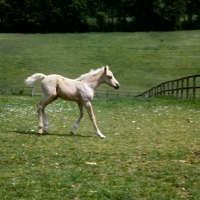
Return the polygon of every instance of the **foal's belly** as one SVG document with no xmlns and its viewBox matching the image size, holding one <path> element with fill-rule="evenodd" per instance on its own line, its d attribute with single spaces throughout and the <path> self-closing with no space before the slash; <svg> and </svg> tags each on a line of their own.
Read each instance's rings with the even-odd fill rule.
<svg viewBox="0 0 200 200">
<path fill-rule="evenodd" d="M 80 97 L 79 96 L 77 93 L 72 90 L 68 89 L 61 89 L 63 90 L 59 89 L 58 88 L 57 94 L 59 97 L 65 100 L 74 101 L 78 101 Z"/>
</svg>

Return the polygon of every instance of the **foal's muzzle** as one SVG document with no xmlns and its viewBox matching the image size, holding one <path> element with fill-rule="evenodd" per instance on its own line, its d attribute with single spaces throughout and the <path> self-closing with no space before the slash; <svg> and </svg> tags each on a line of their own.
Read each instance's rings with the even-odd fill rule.
<svg viewBox="0 0 200 200">
<path fill-rule="evenodd" d="M 117 84 L 114 88 L 117 89 L 121 86 Z"/>
</svg>

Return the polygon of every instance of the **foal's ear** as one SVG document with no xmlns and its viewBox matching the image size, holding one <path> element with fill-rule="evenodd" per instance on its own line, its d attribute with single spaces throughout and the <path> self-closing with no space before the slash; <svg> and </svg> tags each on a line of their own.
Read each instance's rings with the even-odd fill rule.
<svg viewBox="0 0 200 200">
<path fill-rule="evenodd" d="M 104 71 L 106 75 L 108 70 L 109 70 L 109 67 L 108 64 L 105 68 L 104 66 Z"/>
</svg>

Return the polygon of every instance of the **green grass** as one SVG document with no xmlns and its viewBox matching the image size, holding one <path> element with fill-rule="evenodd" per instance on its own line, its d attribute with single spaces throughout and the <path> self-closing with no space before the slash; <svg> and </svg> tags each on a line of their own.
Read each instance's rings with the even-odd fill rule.
<svg viewBox="0 0 200 200">
<path fill-rule="evenodd" d="M 125 99 L 121 98 L 115 99 L 94 99 L 93 104 L 94 110 L 100 130 L 106 135 L 106 139 L 101 139 L 95 135 L 92 124 L 86 114 L 77 130 L 76 135 L 71 136 L 69 132 L 78 115 L 78 109 L 75 103 L 59 100 L 49 105 L 47 111 L 50 123 L 49 133 L 40 137 L 37 136 L 37 116 L 34 105 L 40 100 L 35 98 L 12 96 L 0 96 L 0 167 L 1 171 L 0 178 L 0 193 L 1 199 L 21 199 L 77 199 L 85 200 L 94 199 L 100 200 L 161 199 L 199 199 L 200 171 L 200 141 L 199 136 L 200 106 L 199 101 L 180 101 L 173 99 L 158 98 L 144 99 Z"/>
<path fill-rule="evenodd" d="M 95 135 L 92 124 L 86 114 L 77 130 L 76 135 L 72 136 L 69 133 L 79 113 L 78 108 L 75 103 L 58 100 L 47 107 L 47 112 L 50 123 L 49 132 L 41 137 L 37 137 L 37 117 L 35 105 L 40 99 L 39 97 L 0 96 L 0 197 L 5 200 L 32 199 L 36 200 L 53 199 L 96 200 L 165 199 L 200 199 L 199 189 L 200 181 L 200 142 L 199 135 L 200 107 L 199 100 L 189 101 L 162 98 L 140 99 L 125 98 L 109 99 L 94 99 L 93 105 L 98 126 L 107 139 L 100 139 Z M 34 73 L 39 72 L 46 74 L 60 74 L 66 77 L 75 78 L 88 71 L 108 64 L 121 85 L 119 91 L 142 92 L 162 82 L 186 76 L 200 73 L 199 62 L 200 38 L 200 31 L 183 31 L 179 32 L 119 33 L 52 34 L 0 34 L 0 86 L 4 85 L 18 87 L 24 86 L 24 79 Z M 102 89 L 109 89 L 109 86 L 101 86 Z M 35 84 L 38 91 L 40 81 Z"/>
<path fill-rule="evenodd" d="M 39 72 L 46 74 L 60 74 L 66 77 L 75 78 L 87 72 L 91 69 L 95 69 L 108 64 L 119 82 L 121 83 L 121 87 L 120 91 L 142 92 L 162 82 L 194 74 L 200 73 L 199 62 L 200 40 L 200 31 L 183 31 L 179 32 L 163 32 L 135 33 L 95 33 L 73 34 L 0 34 L 0 86 L 4 85 L 13 86 L 24 86 L 24 79 L 34 73 Z M 108 87 L 101 86 L 102 90 Z"/>
</svg>

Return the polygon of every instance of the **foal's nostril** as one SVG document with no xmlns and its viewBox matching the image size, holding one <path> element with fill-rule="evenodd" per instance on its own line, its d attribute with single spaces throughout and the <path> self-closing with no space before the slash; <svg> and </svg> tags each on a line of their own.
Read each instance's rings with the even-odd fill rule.
<svg viewBox="0 0 200 200">
<path fill-rule="evenodd" d="M 117 85 L 116 84 L 115 89 L 118 89 L 119 87 L 119 85 Z"/>
</svg>

